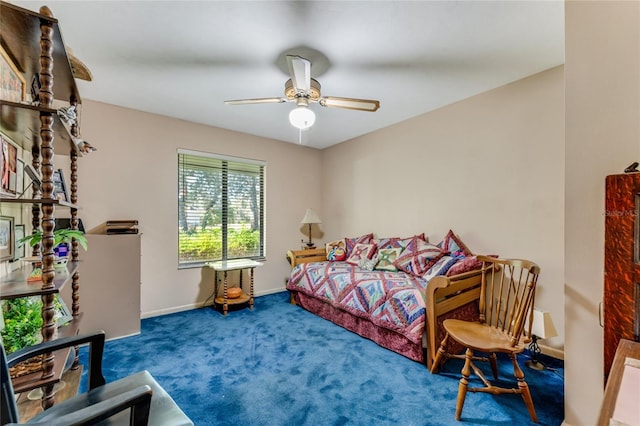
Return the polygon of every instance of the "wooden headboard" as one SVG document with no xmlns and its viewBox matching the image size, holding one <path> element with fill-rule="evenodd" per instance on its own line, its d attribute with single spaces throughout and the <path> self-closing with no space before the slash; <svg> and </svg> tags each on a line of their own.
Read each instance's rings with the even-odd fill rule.
<svg viewBox="0 0 640 426">
<path fill-rule="evenodd" d="M 321 248 L 319 249 L 311 249 L 299 250 L 295 251 L 291 250 L 287 252 L 287 258 L 290 264 L 292 269 L 297 265 L 303 263 L 327 261 L 325 248 Z"/>
</svg>

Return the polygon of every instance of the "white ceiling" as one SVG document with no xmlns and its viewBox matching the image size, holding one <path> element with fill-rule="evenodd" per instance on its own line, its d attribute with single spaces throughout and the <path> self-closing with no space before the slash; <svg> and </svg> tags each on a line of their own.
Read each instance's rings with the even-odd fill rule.
<svg viewBox="0 0 640 426">
<path fill-rule="evenodd" d="M 93 82 L 78 81 L 83 99 L 90 99 L 293 143 L 299 143 L 299 132 L 288 123 L 288 114 L 295 104 L 224 105 L 223 100 L 283 96 L 284 84 L 288 78 L 284 54 L 295 53 L 312 60 L 312 76 L 320 81 L 323 95 L 381 100 L 381 109 L 375 113 L 323 107 L 312 104 L 318 118 L 312 129 L 302 132 L 302 144 L 318 148 L 327 147 L 564 63 L 564 1 L 154 1 L 38 1 L 9 1 L 35 11 L 46 3 L 59 20 L 65 42 L 93 72 Z"/>
</svg>

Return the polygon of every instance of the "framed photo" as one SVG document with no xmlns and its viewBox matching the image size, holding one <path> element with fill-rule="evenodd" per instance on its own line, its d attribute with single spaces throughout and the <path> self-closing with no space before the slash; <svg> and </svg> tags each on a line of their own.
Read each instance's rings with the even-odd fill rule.
<svg viewBox="0 0 640 426">
<path fill-rule="evenodd" d="M 0 99 L 13 102 L 21 102 L 26 100 L 26 82 L 24 77 L 2 46 L 0 46 Z"/>
<path fill-rule="evenodd" d="M 54 298 L 54 319 L 59 327 L 63 326 L 70 322 L 73 318 L 72 312 L 68 308 L 63 299 L 59 294 L 56 294 Z"/>
<path fill-rule="evenodd" d="M 62 169 L 57 169 L 59 170 L 54 170 L 52 177 L 54 187 L 53 190 L 53 198 L 62 201 L 68 202 L 69 199 L 64 179 L 64 175 Z"/>
<path fill-rule="evenodd" d="M 31 182 L 39 189 L 40 189 L 41 183 L 41 178 L 39 172 L 30 164 L 25 164 L 24 169 L 25 174 L 26 174 Z"/>
<path fill-rule="evenodd" d="M 19 240 L 25 237 L 25 224 L 19 224 L 14 226 L 14 243 L 15 241 L 14 247 L 15 247 L 13 260 L 16 261 L 26 256 L 26 247 L 27 243 L 21 243 L 23 244 L 18 243 Z"/>
<path fill-rule="evenodd" d="M 14 221 L 14 217 L 4 216 L 0 216 L 0 261 L 8 260 L 12 260 L 14 256 L 15 238 Z"/>
<path fill-rule="evenodd" d="M 15 196 L 16 192 L 17 178 L 17 156 L 18 148 L 4 135 L 0 134 L 0 190 L 3 194 Z"/>
</svg>

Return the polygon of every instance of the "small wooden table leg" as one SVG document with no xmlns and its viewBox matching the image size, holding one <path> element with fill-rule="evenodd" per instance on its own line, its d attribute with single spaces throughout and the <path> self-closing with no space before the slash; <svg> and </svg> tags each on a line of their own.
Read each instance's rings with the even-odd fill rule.
<svg viewBox="0 0 640 426">
<path fill-rule="evenodd" d="M 219 280 L 218 271 L 214 271 L 214 309 L 215 307 L 215 299 L 219 297 Z"/>
<path fill-rule="evenodd" d="M 225 269 L 224 274 L 224 280 L 223 289 L 224 293 L 223 297 L 224 301 L 223 306 L 223 315 L 227 316 L 228 310 L 228 304 L 227 293 L 228 285 L 227 272 Z"/>
<path fill-rule="evenodd" d="M 254 268 L 250 268 L 250 297 L 249 301 L 250 309 L 253 310 L 254 304 Z"/>
<path fill-rule="evenodd" d="M 211 262 L 207 263 L 207 266 L 215 270 L 215 296 L 214 303 L 216 308 L 222 304 L 222 313 L 226 316 L 229 310 L 229 305 L 242 305 L 246 306 L 247 301 L 251 310 L 254 306 L 254 268 L 263 264 L 249 259 L 234 259 L 229 261 Z M 239 297 L 233 299 L 229 299 L 229 288 L 228 275 L 229 271 L 239 271 L 239 275 L 240 293 Z M 243 270 L 249 270 L 250 280 L 250 288 L 245 292 L 243 287 L 246 283 L 243 282 L 244 277 Z M 220 296 L 218 292 L 220 284 L 218 272 L 223 272 L 223 294 Z"/>
</svg>

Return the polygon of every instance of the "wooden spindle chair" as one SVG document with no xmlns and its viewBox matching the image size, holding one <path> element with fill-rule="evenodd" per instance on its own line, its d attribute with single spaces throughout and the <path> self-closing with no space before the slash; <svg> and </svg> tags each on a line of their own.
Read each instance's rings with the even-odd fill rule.
<svg viewBox="0 0 640 426">
<path fill-rule="evenodd" d="M 479 301 L 479 322 L 474 322 L 452 319 L 446 319 L 443 323 L 446 333 L 431 368 L 432 373 L 438 371 L 441 364 L 450 358 L 460 358 L 465 360 L 458 389 L 455 418 L 460 421 L 467 391 L 496 394 L 521 394 L 533 422 L 538 422 L 529 388 L 524 379 L 524 374 L 517 361 L 517 355 L 524 351 L 530 340 L 536 286 L 540 268 L 534 262 L 518 259 L 501 259 L 483 256 L 477 256 L 483 263 L 481 293 Z M 518 387 L 506 388 L 494 386 L 486 378 L 482 371 L 475 365 L 474 361 L 489 361 L 494 378 L 498 380 L 497 358 L 496 353 L 505 353 L 511 360 Z M 445 349 L 449 337 L 467 348 L 464 354 L 449 354 Z M 484 387 L 469 387 L 469 379 L 472 370 L 484 384 Z M 475 356 L 476 351 L 487 356 Z M 526 322 L 529 330 L 524 332 Z"/>
</svg>

